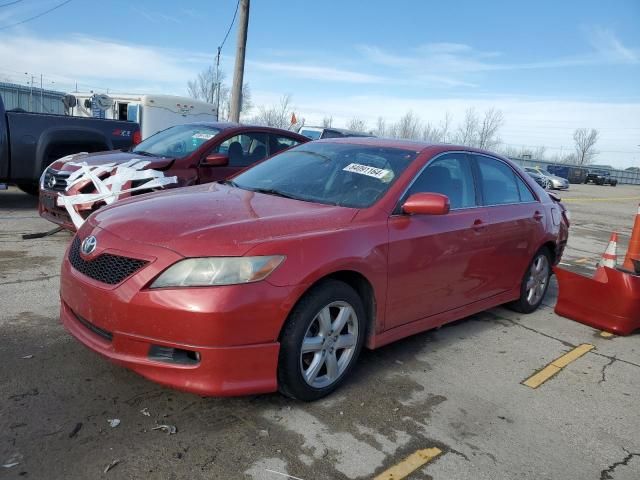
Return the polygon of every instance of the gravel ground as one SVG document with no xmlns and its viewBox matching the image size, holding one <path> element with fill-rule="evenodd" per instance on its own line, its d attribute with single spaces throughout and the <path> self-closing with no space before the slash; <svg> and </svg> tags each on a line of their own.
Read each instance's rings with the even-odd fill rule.
<svg viewBox="0 0 640 480">
<path fill-rule="evenodd" d="M 22 240 L 20 235 L 48 230 L 52 226 L 38 217 L 34 199 L 12 188 L 0 193 L 0 341 L 0 448 L 0 478 L 69 479 L 107 478 L 120 479 L 283 479 L 288 475 L 302 479 L 370 479 L 420 449 L 439 447 L 443 453 L 410 475 L 410 479 L 640 479 L 640 418 L 638 414 L 640 359 L 638 336 L 602 338 L 596 330 L 553 314 L 557 288 L 554 280 L 544 305 L 537 313 L 523 316 L 500 307 L 377 350 L 364 352 L 350 381 L 331 397 L 312 404 L 296 403 L 277 394 L 224 399 L 204 398 L 164 388 L 109 363 L 83 347 L 66 333 L 58 321 L 59 264 L 71 235 L 63 233 L 37 240 Z M 640 197 L 640 187 L 575 185 L 561 195 L 572 212 L 571 238 L 563 261 L 568 267 L 590 274 L 613 229 L 621 234 L 620 254 L 624 250 Z M 596 347 L 534 391 L 520 383 L 555 358 L 585 342 Z M 178 428 L 174 435 L 153 428 L 164 424 Z M 121 420 L 117 427 L 110 426 L 111 419 Z"/>
</svg>

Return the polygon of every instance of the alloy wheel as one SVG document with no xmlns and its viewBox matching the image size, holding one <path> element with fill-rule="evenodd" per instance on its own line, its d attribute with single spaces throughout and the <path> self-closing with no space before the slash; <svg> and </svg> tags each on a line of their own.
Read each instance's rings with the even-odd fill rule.
<svg viewBox="0 0 640 480">
<path fill-rule="evenodd" d="M 550 266 L 547 256 L 543 254 L 539 254 L 535 259 L 532 264 L 529 271 L 529 277 L 526 284 L 526 300 L 531 305 L 537 305 L 542 299 L 545 293 L 549 279 Z"/>
<path fill-rule="evenodd" d="M 348 367 L 354 355 L 358 341 L 358 320 L 355 310 L 349 303 L 342 301 L 336 301 L 325 306 L 316 314 L 306 331 L 300 351 L 300 366 L 303 378 L 310 387 L 317 388 L 324 388 L 331 385 L 337 381 Z"/>
</svg>

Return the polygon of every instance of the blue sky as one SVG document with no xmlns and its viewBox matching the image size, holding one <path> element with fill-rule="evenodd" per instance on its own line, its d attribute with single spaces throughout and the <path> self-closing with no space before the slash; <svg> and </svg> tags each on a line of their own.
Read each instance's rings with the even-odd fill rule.
<svg viewBox="0 0 640 480">
<path fill-rule="evenodd" d="M 550 154 L 570 151 L 572 143 L 571 134 L 576 127 L 597 127 L 601 133 L 599 162 L 623 166 L 640 164 L 640 1 L 627 1 L 505 2 L 449 1 L 335 1 L 253 0 L 251 7 L 246 75 L 256 105 L 274 103 L 284 94 L 290 94 L 297 113 L 312 124 L 331 114 L 338 125 L 354 117 L 365 119 L 372 128 L 380 115 L 393 122 L 410 109 L 427 122 L 438 123 L 448 111 L 454 124 L 461 120 L 465 109 L 472 106 L 480 111 L 494 106 L 504 111 L 505 125 L 500 136 L 507 145 L 546 145 Z M 165 0 L 110 1 L 74 0 L 43 17 L 16 27 L 2 28 L 58 5 L 62 0 L 25 0 L 3 7 L 15 0 L 0 0 L 0 78 L 25 82 L 24 72 L 45 75 L 45 83 L 61 89 L 72 89 L 77 81 L 81 90 L 94 89 L 185 94 L 187 81 L 211 62 L 235 11 L 235 0 L 169 2 Z M 223 50 L 222 68 L 231 74 L 236 37 L 234 27 Z"/>
</svg>

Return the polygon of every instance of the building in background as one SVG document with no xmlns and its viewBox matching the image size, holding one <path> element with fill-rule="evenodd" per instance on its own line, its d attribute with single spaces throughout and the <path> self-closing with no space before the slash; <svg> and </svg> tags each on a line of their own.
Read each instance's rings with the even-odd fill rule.
<svg viewBox="0 0 640 480">
<path fill-rule="evenodd" d="M 65 107 L 62 100 L 66 93 L 63 92 L 22 85 L 11 83 L 0 82 L 0 91 L 6 110 L 21 109 L 28 112 L 58 114 L 62 115 L 65 114 Z"/>
</svg>

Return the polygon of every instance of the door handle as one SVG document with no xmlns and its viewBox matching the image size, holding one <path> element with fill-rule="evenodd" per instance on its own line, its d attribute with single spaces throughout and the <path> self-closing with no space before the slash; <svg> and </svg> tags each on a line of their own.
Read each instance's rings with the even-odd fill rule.
<svg viewBox="0 0 640 480">
<path fill-rule="evenodd" d="M 472 228 L 477 232 L 479 232 L 486 228 L 487 226 L 487 224 L 480 219 L 476 219 L 473 223 L 473 224 Z"/>
<path fill-rule="evenodd" d="M 544 217 L 544 215 L 539 211 L 535 211 L 533 218 L 537 221 L 541 221 Z"/>
</svg>

